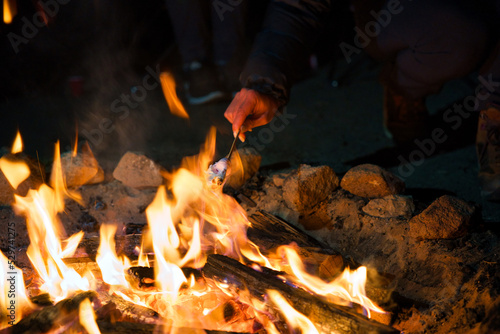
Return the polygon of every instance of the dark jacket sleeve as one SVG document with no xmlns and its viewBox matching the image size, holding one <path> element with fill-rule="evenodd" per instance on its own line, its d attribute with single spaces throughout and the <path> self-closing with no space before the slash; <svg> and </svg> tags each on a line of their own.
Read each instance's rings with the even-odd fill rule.
<svg viewBox="0 0 500 334">
<path fill-rule="evenodd" d="M 297 66 L 306 60 L 315 41 L 329 13 L 331 4 L 331 0 L 273 0 L 269 5 L 263 27 L 257 36 L 250 55 L 240 77 L 243 87 L 250 88 L 266 94 L 272 95 L 284 104 L 288 102 L 290 89 L 297 76 Z"/>
</svg>

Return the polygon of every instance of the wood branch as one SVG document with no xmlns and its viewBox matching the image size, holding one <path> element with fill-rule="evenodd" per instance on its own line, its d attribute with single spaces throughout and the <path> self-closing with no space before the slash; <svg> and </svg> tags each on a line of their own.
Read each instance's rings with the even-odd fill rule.
<svg viewBox="0 0 500 334">
<path fill-rule="evenodd" d="M 34 312 L 22 319 L 16 324 L 10 327 L 0 331 L 1 334 L 21 334 L 26 333 L 35 334 L 48 332 L 55 326 L 61 326 L 72 321 L 77 317 L 80 304 L 87 298 L 92 301 L 97 297 L 97 293 L 93 291 L 87 291 L 78 294 L 71 298 L 65 299 L 52 306 L 49 306 Z"/>
<path fill-rule="evenodd" d="M 277 217 L 263 211 L 260 211 L 249 217 L 251 225 L 247 232 L 248 237 L 257 244 L 267 250 L 267 249 L 282 245 L 287 245 L 293 242 L 295 242 L 299 247 L 319 250 L 328 250 L 329 254 L 339 254 L 332 250 L 326 245 L 308 235 L 296 227 Z"/>
<path fill-rule="evenodd" d="M 158 313 L 150 308 L 139 305 L 128 301 L 119 296 L 113 294 L 101 293 L 100 295 L 102 303 L 107 304 L 101 309 L 97 310 L 97 314 L 99 318 L 104 318 L 110 314 L 114 314 L 115 318 L 118 314 L 119 319 L 123 321 L 126 320 L 138 323 L 151 324 L 157 324 L 160 318 Z"/>
<path fill-rule="evenodd" d="M 399 333 L 398 331 L 390 327 L 369 319 L 359 314 L 355 313 L 352 309 L 328 303 L 317 297 L 312 295 L 304 290 L 288 285 L 276 277 L 270 274 L 254 270 L 233 259 L 220 255 L 215 254 L 208 257 L 207 262 L 202 270 L 205 277 L 220 281 L 224 281 L 237 289 L 248 290 L 252 296 L 263 301 L 268 290 L 276 290 L 299 312 L 303 314 L 311 320 L 321 333 L 363 333 L 384 334 Z M 275 309 L 276 317 L 281 318 Z"/>
<path fill-rule="evenodd" d="M 131 234 L 133 235 L 116 236 L 115 240 L 117 247 L 116 251 L 118 255 L 122 254 L 131 257 L 135 257 L 134 248 L 141 245 L 142 234 Z M 100 237 L 96 236 L 88 238 L 84 238 L 80 243 L 79 248 L 83 248 L 90 258 L 94 260 L 100 243 Z"/>
<path fill-rule="evenodd" d="M 216 334 L 230 334 L 230 332 L 222 331 L 214 331 L 197 329 L 187 328 L 177 328 L 173 331 L 169 331 L 167 328 L 163 328 L 159 325 L 147 324 L 139 324 L 127 322 L 113 322 L 115 323 L 101 321 L 97 321 L 98 326 L 102 334 L 142 334 L 165 333 L 173 332 L 178 333 L 188 333 L 195 334 L 199 333 Z"/>
<path fill-rule="evenodd" d="M 149 324 L 126 322 L 113 322 L 97 321 L 97 324 L 100 330 L 101 334 L 145 334 L 162 333 L 162 331 L 157 331 L 158 325 L 153 324 Z"/>
</svg>

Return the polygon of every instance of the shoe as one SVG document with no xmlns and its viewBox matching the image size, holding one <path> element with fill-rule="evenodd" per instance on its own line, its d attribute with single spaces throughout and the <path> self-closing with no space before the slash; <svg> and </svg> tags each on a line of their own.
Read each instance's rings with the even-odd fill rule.
<svg viewBox="0 0 500 334">
<path fill-rule="evenodd" d="M 414 139 L 426 135 L 429 122 L 429 114 L 425 104 L 425 99 L 412 100 L 396 93 L 388 87 L 384 87 L 384 101 L 383 105 L 384 121 L 384 130 L 387 137 L 391 138 L 398 145 L 403 145 L 411 143 Z"/>
<path fill-rule="evenodd" d="M 219 101 L 225 98 L 227 94 L 225 93 L 216 70 L 211 66 L 197 62 L 192 62 L 185 68 L 186 78 L 186 82 L 185 86 L 188 103 L 192 105 L 200 105 Z"/>
<path fill-rule="evenodd" d="M 480 112 L 478 124 L 478 129 L 476 139 L 476 148 L 479 166 L 479 172 L 478 176 L 482 191 L 481 193 L 484 198 L 490 201 L 500 201 L 500 110 L 491 107 Z"/>
</svg>

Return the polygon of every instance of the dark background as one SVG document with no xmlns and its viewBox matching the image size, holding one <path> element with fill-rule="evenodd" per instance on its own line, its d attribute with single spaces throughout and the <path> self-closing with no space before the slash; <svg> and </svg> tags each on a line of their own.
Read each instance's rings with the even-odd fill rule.
<svg viewBox="0 0 500 334">
<path fill-rule="evenodd" d="M 89 140 L 88 134 L 98 129 L 103 119 L 109 120 L 108 133 L 99 130 L 102 136 L 90 138 L 90 143 L 98 159 L 107 172 L 111 172 L 122 154 L 128 150 L 142 151 L 169 169 L 176 168 L 182 157 L 198 153 L 210 126 L 218 129 L 218 156 L 225 155 L 232 139 L 230 125 L 222 116 L 229 101 L 212 105 L 193 107 L 185 104 L 190 120 L 179 119 L 170 114 L 160 88 L 148 91 L 144 100 L 129 110 L 128 116 L 123 119 L 111 111 L 112 102 L 141 85 L 148 69 L 158 66 L 176 73 L 180 82 L 179 59 L 167 13 L 163 1 L 151 0 L 70 1 L 60 5 L 55 16 L 22 44 L 16 54 L 8 37 L 10 32 L 22 37 L 27 20 L 32 23 L 36 8 L 35 1 L 18 1 L 18 13 L 12 24 L 1 24 L 0 70 L 0 147 L 8 151 L 18 128 L 23 136 L 26 152 L 49 167 L 52 158 L 54 143 L 59 139 L 64 152 L 73 145 L 78 128 L 79 141 Z M 258 150 L 263 157 L 262 166 L 268 169 L 294 167 L 302 163 L 314 165 L 329 164 L 340 176 L 352 166 L 367 162 L 378 164 L 404 177 L 410 195 L 435 198 L 444 193 L 453 194 L 477 205 L 486 223 L 492 225 L 500 220 L 500 206 L 482 200 L 477 179 L 477 165 L 474 144 L 477 115 L 471 115 L 456 131 L 441 122 L 441 115 L 454 101 L 460 101 L 474 90 L 477 84 L 474 75 L 448 83 L 439 94 L 430 97 L 427 103 L 436 127 L 443 127 L 448 139 L 434 148 L 418 165 L 405 170 L 400 161 L 408 159 L 416 147 L 396 147 L 385 137 L 382 126 L 382 88 L 378 82 L 379 65 L 362 53 L 347 64 L 338 46 L 342 40 L 352 44 L 353 23 L 347 2 L 339 1 L 313 52 L 318 60 L 319 67 L 296 64 L 305 70 L 303 80 L 294 87 L 287 112 L 295 116 L 284 129 L 269 136 L 269 128 L 256 128 L 245 145 L 250 145 L 252 136 L 259 143 Z M 249 46 L 262 21 L 267 1 L 249 1 L 247 42 Z M 72 94 L 68 80 L 73 76 L 83 77 L 84 93 L 77 97 Z"/>
</svg>

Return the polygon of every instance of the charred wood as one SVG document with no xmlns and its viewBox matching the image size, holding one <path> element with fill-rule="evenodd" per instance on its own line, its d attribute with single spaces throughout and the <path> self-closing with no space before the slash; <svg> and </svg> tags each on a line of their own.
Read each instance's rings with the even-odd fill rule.
<svg viewBox="0 0 500 334">
<path fill-rule="evenodd" d="M 16 324 L 11 327 L 5 329 L 0 332 L 2 334 L 41 334 L 49 331 L 56 326 L 62 326 L 73 321 L 78 317 L 78 312 L 80 304 L 86 299 L 92 301 L 97 297 L 97 293 L 93 291 L 87 291 L 78 294 L 71 298 L 65 299 L 52 306 L 49 306 L 34 312 L 22 319 Z"/>
<path fill-rule="evenodd" d="M 233 259 L 220 255 L 210 255 L 202 271 L 206 277 L 229 284 L 234 288 L 238 290 L 248 290 L 251 295 L 257 299 L 264 300 L 268 290 L 276 290 L 299 312 L 303 314 L 313 322 L 321 333 L 364 333 L 383 334 L 398 333 L 398 331 L 390 327 L 369 319 L 355 312 L 349 308 L 336 305 L 327 302 L 299 288 L 290 286 L 274 276 L 267 273 L 257 271 L 240 263 Z M 279 318 L 281 318 L 276 310 L 269 310 Z"/>
</svg>

